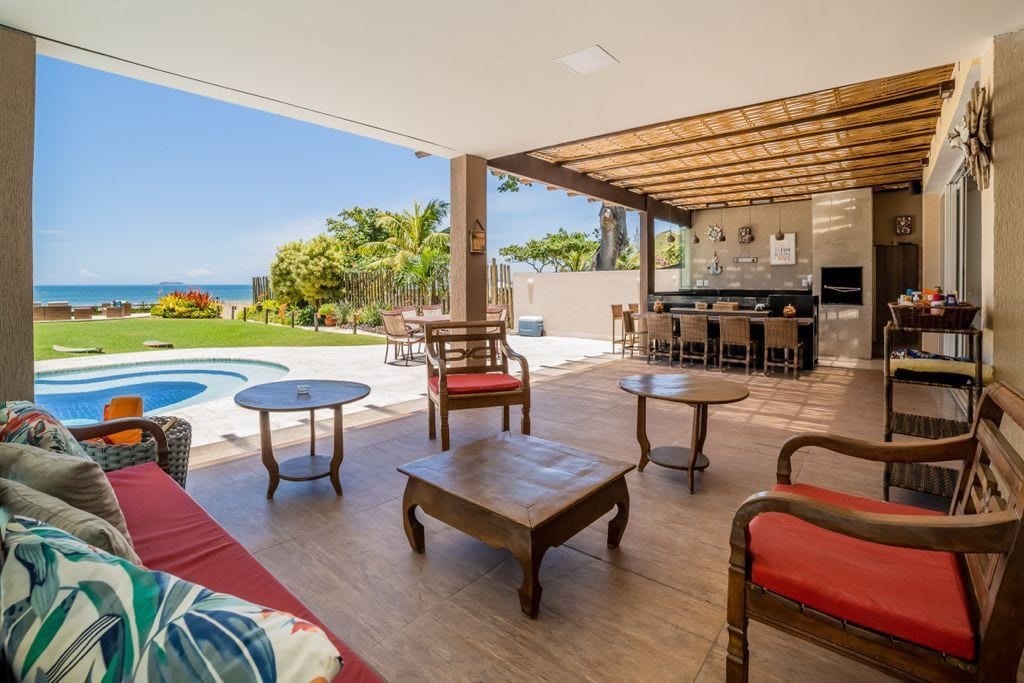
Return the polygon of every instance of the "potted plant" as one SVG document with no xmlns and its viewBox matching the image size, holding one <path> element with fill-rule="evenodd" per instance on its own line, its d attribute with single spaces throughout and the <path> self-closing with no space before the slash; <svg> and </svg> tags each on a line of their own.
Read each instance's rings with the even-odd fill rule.
<svg viewBox="0 0 1024 683">
<path fill-rule="evenodd" d="M 318 314 L 325 325 L 329 327 L 333 327 L 337 325 L 337 318 L 335 305 L 332 303 L 324 303 L 318 310 Z"/>
</svg>

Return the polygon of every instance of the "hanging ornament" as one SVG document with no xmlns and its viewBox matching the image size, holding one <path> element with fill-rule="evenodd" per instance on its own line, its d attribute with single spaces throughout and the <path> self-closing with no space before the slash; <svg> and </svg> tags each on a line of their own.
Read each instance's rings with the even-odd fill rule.
<svg viewBox="0 0 1024 683">
<path fill-rule="evenodd" d="M 778 231 L 777 232 L 774 236 L 775 240 L 778 241 L 782 241 L 785 239 L 785 235 L 782 230 L 780 225 L 780 227 Z"/>
<path fill-rule="evenodd" d="M 709 274 L 717 276 L 723 272 L 723 269 L 720 263 L 720 260 L 717 254 L 716 250 L 710 263 L 707 267 Z"/>
<path fill-rule="evenodd" d="M 707 237 L 710 241 L 715 242 L 720 242 L 725 241 L 724 231 L 720 226 L 716 225 L 711 225 L 707 230 Z"/>
</svg>

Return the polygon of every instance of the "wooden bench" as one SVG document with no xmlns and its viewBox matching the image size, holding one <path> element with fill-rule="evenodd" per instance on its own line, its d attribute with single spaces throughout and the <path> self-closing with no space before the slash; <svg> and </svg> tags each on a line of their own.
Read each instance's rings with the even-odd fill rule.
<svg viewBox="0 0 1024 683">
<path fill-rule="evenodd" d="M 829 435 L 800 435 L 787 440 L 778 458 L 776 488 L 749 497 L 736 513 L 732 529 L 728 597 L 728 682 L 748 680 L 748 619 L 754 619 L 907 680 L 1014 681 L 1024 645 L 1024 538 L 1020 514 L 1024 498 L 1024 461 L 1010 441 L 1024 439 L 1024 394 L 997 382 L 985 392 L 969 435 L 923 443 L 878 443 Z M 817 447 L 874 462 L 962 462 L 955 496 L 947 514 L 846 495 L 804 484 L 791 486 L 791 456 L 804 447 Z"/>
</svg>

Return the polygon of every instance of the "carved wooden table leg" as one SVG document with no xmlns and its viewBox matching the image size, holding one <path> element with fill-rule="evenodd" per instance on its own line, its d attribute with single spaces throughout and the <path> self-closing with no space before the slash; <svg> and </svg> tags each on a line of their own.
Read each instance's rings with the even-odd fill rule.
<svg viewBox="0 0 1024 683">
<path fill-rule="evenodd" d="M 342 496 L 342 490 L 340 478 L 340 469 L 344 456 L 343 425 L 343 415 L 341 406 L 334 407 L 333 426 L 333 446 L 332 457 L 329 469 L 331 482 L 337 494 Z"/>
<path fill-rule="evenodd" d="M 269 417 L 269 412 L 265 411 L 260 411 L 259 415 L 260 433 L 261 455 L 262 462 L 268 471 L 269 479 L 266 497 L 272 499 L 280 480 L 278 464 L 274 458 Z"/>
<path fill-rule="evenodd" d="M 403 498 L 403 518 L 405 533 L 413 550 L 418 553 L 425 553 L 424 527 L 418 520 L 415 514 L 418 504 L 415 500 L 417 491 L 417 485 L 416 480 L 410 479 L 407 484 Z"/>
<path fill-rule="evenodd" d="M 629 493 L 624 479 L 618 481 L 613 486 L 620 499 L 616 502 L 617 512 L 616 516 L 611 519 L 608 524 L 608 537 L 607 541 L 608 547 L 613 548 L 618 547 L 628 522 L 629 516 Z"/>
<path fill-rule="evenodd" d="M 640 459 L 638 467 L 638 471 L 643 471 L 649 461 L 649 454 L 651 449 L 649 440 L 646 431 L 646 398 L 643 396 L 638 396 L 637 413 L 637 437 L 641 451 Z"/>
<path fill-rule="evenodd" d="M 542 561 L 547 548 L 537 544 L 532 539 L 526 538 L 520 548 L 514 549 L 513 553 L 519 561 L 523 574 L 523 580 L 518 592 L 521 610 L 525 614 L 532 619 L 538 617 L 542 588 L 539 581 L 539 573 Z"/>
<path fill-rule="evenodd" d="M 693 418 L 691 438 L 690 457 L 689 466 L 687 470 L 689 490 L 691 494 L 695 492 L 695 469 L 704 469 L 706 465 L 702 467 L 698 465 L 698 459 L 702 453 L 702 449 L 706 439 L 707 421 L 707 406 L 704 404 L 695 404 L 693 407 Z"/>
</svg>

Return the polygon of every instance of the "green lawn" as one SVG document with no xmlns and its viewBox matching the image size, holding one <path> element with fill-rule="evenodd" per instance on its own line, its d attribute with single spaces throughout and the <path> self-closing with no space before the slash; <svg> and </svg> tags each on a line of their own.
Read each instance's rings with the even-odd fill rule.
<svg viewBox="0 0 1024 683">
<path fill-rule="evenodd" d="M 149 339 L 172 343 L 177 348 L 245 347 L 268 346 L 282 347 L 367 345 L 384 343 L 384 338 L 348 333 L 315 332 L 274 325 L 217 319 L 196 320 L 152 318 L 134 318 L 119 320 L 105 320 L 82 322 L 47 322 L 34 324 L 36 360 L 72 357 L 76 354 L 57 353 L 51 348 L 54 344 L 70 347 L 101 347 L 106 354 L 148 350 L 141 344 Z"/>
</svg>

